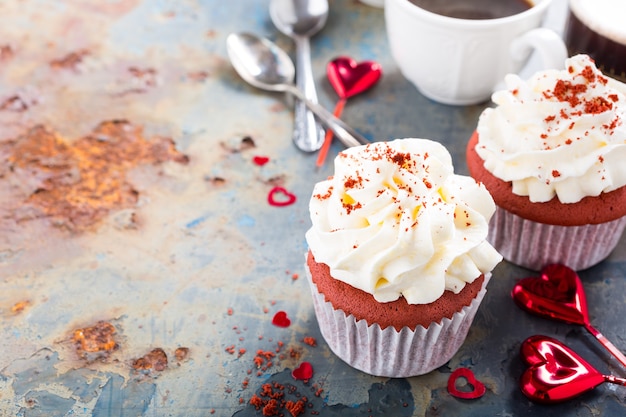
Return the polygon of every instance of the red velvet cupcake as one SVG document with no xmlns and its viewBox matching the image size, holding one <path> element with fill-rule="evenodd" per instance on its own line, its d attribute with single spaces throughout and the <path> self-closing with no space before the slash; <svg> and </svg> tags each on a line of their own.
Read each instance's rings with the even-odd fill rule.
<svg viewBox="0 0 626 417">
<path fill-rule="evenodd" d="M 306 235 L 310 250 L 307 256 L 307 265 L 317 318 L 323 336 L 333 352 L 350 365 L 367 373 L 380 376 L 403 377 L 424 374 L 444 364 L 458 351 L 464 340 L 486 290 L 491 271 L 502 258 L 486 241 L 489 218 L 496 207 L 486 189 L 471 178 L 454 174 L 449 153 L 438 143 L 423 139 L 405 139 L 389 142 L 381 142 L 349 149 L 339 154 L 335 161 L 335 176 L 316 185 L 310 204 L 312 226 Z"/>
<path fill-rule="evenodd" d="M 495 93 L 493 99 L 497 106 L 484 111 L 479 120 L 478 127 L 467 146 L 467 162 L 471 176 L 483 183 L 492 195 L 498 209 L 490 222 L 489 240 L 509 262 L 535 270 L 552 263 L 561 263 L 577 270 L 588 268 L 607 258 L 619 241 L 626 223 L 626 170 L 623 165 L 626 155 L 626 86 L 601 74 L 587 56 L 580 55 L 567 59 L 565 71 L 546 71 L 537 74 L 526 82 L 513 75 L 507 77 L 507 90 Z"/>
</svg>

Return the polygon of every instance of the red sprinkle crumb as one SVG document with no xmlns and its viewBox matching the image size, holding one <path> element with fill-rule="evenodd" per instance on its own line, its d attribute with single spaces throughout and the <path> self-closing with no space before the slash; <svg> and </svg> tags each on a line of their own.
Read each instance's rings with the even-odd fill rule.
<svg viewBox="0 0 626 417">
<path fill-rule="evenodd" d="M 307 397 L 303 396 L 296 392 L 296 388 L 292 386 L 285 386 L 275 382 L 273 383 L 267 383 L 262 385 L 261 390 L 259 394 L 255 394 L 250 398 L 249 402 L 257 410 L 261 411 L 263 416 L 287 416 L 286 411 L 293 417 L 299 416 L 305 412 L 307 405 L 310 409 L 312 406 L 308 401 Z M 296 395 L 299 399 L 295 401 L 285 399 L 285 392 Z"/>
<path fill-rule="evenodd" d="M 306 336 L 308 337 L 304 337 L 303 342 L 308 345 L 314 347 L 317 345 L 316 339 L 314 337 Z"/>
</svg>

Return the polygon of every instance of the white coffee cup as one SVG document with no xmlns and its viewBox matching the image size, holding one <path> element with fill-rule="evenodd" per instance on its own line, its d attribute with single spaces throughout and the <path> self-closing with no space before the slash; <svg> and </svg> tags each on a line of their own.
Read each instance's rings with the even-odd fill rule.
<svg viewBox="0 0 626 417">
<path fill-rule="evenodd" d="M 385 0 L 384 12 L 387 35 L 392 55 L 402 74 L 417 87 L 422 94 L 438 102 L 456 105 L 476 104 L 488 100 L 497 84 L 501 82 L 506 74 L 519 72 L 534 49 L 539 53 L 541 69 L 554 68 L 561 69 L 567 56 L 567 50 L 561 37 L 552 30 L 540 27 L 552 0 L 536 0 L 531 8 L 515 15 L 501 18 L 477 20 L 453 18 L 429 12 L 406 0 Z"/>
</svg>

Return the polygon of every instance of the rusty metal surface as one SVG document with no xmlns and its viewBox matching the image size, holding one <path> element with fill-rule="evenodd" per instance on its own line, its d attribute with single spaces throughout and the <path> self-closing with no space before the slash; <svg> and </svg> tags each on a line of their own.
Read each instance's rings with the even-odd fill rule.
<svg viewBox="0 0 626 417">
<path fill-rule="evenodd" d="M 0 349 L 0 416 L 237 416 L 262 415 L 248 401 L 267 384 L 286 386 L 293 403 L 307 396 L 303 415 L 348 415 L 581 416 L 626 414 L 625 389 L 607 384 L 573 401 L 554 407 L 533 405 L 518 391 L 517 380 L 523 369 L 516 350 L 527 336 L 542 333 L 562 339 L 603 372 L 624 375 L 624 370 L 581 329 L 528 316 L 514 306 L 508 294 L 514 280 L 530 274 L 505 262 L 498 267 L 465 345 L 447 365 L 425 376 L 398 380 L 370 377 L 350 368 L 334 357 L 319 334 L 303 269 L 309 197 L 313 184 L 331 174 L 331 165 L 315 170 L 315 155 L 302 154 L 291 143 L 292 116 L 290 100 L 245 86 L 230 67 L 225 54 L 225 38 L 230 32 L 243 30 L 266 36 L 293 53 L 293 45 L 270 24 L 266 0 L 189 1 L 114 0 L 99 2 L 75 0 L 7 0 L 0 2 Z M 383 80 L 372 90 L 349 101 L 343 118 L 373 141 L 412 136 L 439 140 L 449 147 L 459 172 L 465 172 L 464 147 L 484 105 L 465 107 L 440 106 L 424 98 L 400 75 L 387 50 L 382 11 L 352 0 L 334 0 L 327 26 L 313 41 L 313 64 L 321 102 L 330 109 L 337 98 L 324 77 L 326 62 L 339 55 L 376 60 L 383 66 Z M 581 273 L 587 289 L 592 322 L 619 347 L 626 348 L 623 319 L 626 310 L 626 247 L 623 241 L 607 261 Z M 487 387 L 487 395 L 476 401 L 456 400 L 445 392 L 449 371 L 467 365 Z M 268 192 L 278 185 L 297 196 L 294 204 L 278 208 L 267 203 Z M 303 361 L 312 362 L 315 375 L 306 383 L 294 380 L 289 373 Z M 272 324 L 273 315 L 284 310 L 292 322 L 286 329 Z M 257 156 L 270 158 L 265 165 L 254 161 Z"/>
</svg>

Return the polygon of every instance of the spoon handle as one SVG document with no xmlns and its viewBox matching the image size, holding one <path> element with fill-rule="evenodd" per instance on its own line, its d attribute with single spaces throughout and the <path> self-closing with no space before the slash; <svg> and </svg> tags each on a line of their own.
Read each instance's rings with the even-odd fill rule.
<svg viewBox="0 0 626 417">
<path fill-rule="evenodd" d="M 319 150 L 323 144 L 325 133 L 323 129 L 319 124 L 312 113 L 302 101 L 296 100 L 295 106 L 293 141 L 299 149 L 308 152 L 313 152 Z M 298 87 L 311 102 L 318 103 L 317 96 L 313 75 L 311 63 L 309 38 L 302 36 L 295 36 L 294 38 L 296 45 L 296 83 Z"/>
<path fill-rule="evenodd" d="M 337 139 L 347 147 L 352 147 L 371 143 L 365 138 L 344 122 L 325 109 L 324 107 L 307 99 L 301 91 L 294 85 L 285 85 L 286 91 L 292 94 L 297 98 L 306 104 L 306 105 L 317 117 L 325 126 L 334 132 Z"/>
</svg>

